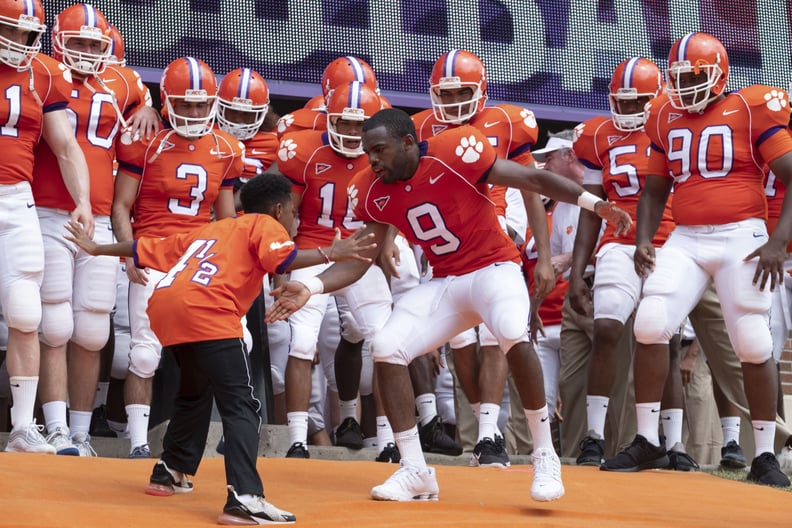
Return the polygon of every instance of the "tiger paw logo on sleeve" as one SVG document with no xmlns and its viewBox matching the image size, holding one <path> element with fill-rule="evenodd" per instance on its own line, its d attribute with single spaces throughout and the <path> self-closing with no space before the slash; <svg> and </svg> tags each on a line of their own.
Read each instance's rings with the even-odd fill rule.
<svg viewBox="0 0 792 528">
<path fill-rule="evenodd" d="M 780 111 L 785 108 L 788 104 L 785 93 L 780 90 L 773 89 L 764 95 L 764 99 L 768 108 L 772 111 Z"/>
<path fill-rule="evenodd" d="M 288 139 L 281 142 L 280 147 L 278 153 L 278 158 L 282 161 L 287 161 L 293 158 L 297 155 L 296 148 L 297 150 L 297 145 L 293 139 Z"/>
<path fill-rule="evenodd" d="M 467 137 L 463 137 L 460 142 L 455 151 L 456 155 L 460 157 L 463 162 L 470 164 L 477 162 L 481 156 L 480 156 L 484 149 L 483 143 L 477 140 L 475 136 L 472 135 Z"/>
</svg>

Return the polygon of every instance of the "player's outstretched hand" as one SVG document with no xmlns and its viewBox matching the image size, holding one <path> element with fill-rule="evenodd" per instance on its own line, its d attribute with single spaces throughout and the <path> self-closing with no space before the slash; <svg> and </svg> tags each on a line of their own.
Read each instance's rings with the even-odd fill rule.
<svg viewBox="0 0 792 528">
<path fill-rule="evenodd" d="M 64 235 L 64 238 L 74 243 L 84 251 L 91 255 L 96 255 L 97 244 L 93 241 L 82 224 L 71 219 L 65 226 L 69 234 Z"/>
<path fill-rule="evenodd" d="M 311 295 L 307 287 L 303 283 L 296 281 L 288 281 L 279 287 L 269 293 L 276 298 L 273 304 L 265 313 L 265 322 L 270 323 L 287 319 L 293 313 L 303 306 L 307 302 Z"/>
<path fill-rule="evenodd" d="M 377 247 L 376 243 L 371 242 L 374 237 L 373 233 L 362 235 L 366 227 L 361 227 L 348 237 L 342 239 L 340 230 L 336 227 L 335 232 L 335 236 L 331 245 L 327 253 L 329 258 L 333 261 L 356 260 L 370 263 L 373 259 L 360 255 Z"/>
<path fill-rule="evenodd" d="M 626 235 L 631 229 L 633 222 L 628 213 L 621 209 L 611 202 L 605 201 L 599 201 L 595 206 L 595 213 L 600 217 L 606 220 L 607 222 L 612 223 L 616 226 L 615 235 L 616 236 Z"/>
</svg>

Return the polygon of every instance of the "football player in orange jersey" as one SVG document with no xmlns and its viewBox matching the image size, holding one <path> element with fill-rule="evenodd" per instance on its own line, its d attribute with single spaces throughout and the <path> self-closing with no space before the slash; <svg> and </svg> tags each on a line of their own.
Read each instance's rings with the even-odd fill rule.
<svg viewBox="0 0 792 528">
<path fill-rule="evenodd" d="M 455 49 L 444 54 L 435 62 L 430 78 L 430 94 L 432 108 L 415 114 L 413 118 L 420 141 L 464 125 L 473 126 L 482 132 L 496 149 L 500 157 L 528 165 L 534 163 L 530 151 L 538 136 L 538 127 L 533 113 L 529 110 L 511 105 L 487 105 L 487 76 L 485 66 L 479 57 L 468 51 Z M 475 466 L 509 466 L 501 429 L 508 417 L 508 412 L 500 412 L 508 366 L 495 338 L 484 324 L 477 329 L 470 329 L 450 340 L 456 374 L 478 421 L 478 433 L 471 462 Z M 537 282 L 536 295 L 541 300 L 553 287 L 555 280 L 550 263 L 546 214 L 539 196 L 530 196 L 527 209 L 538 249 L 538 260 L 534 274 Z M 507 187 L 491 186 L 490 193 L 503 229 L 521 238 L 525 231 L 525 225 L 509 226 L 507 219 L 517 208 L 524 217 L 524 210 L 519 203 L 509 207 L 507 216 Z M 421 434 L 426 448 L 431 446 L 432 421 L 424 419 Z M 491 355 L 492 359 L 480 364 L 476 349 L 480 342 L 480 355 Z M 480 373 L 482 365 L 489 370 Z"/>
<path fill-rule="evenodd" d="M 293 523 L 296 516 L 265 501 L 261 479 L 256 469 L 261 403 L 255 398 L 250 373 L 251 368 L 244 342 L 241 320 L 258 294 L 265 274 L 283 273 L 293 268 L 322 263 L 326 254 L 331 260 L 361 259 L 360 253 L 373 247 L 359 231 L 341 242 L 339 229 L 326 249 L 297 250 L 289 235 L 296 217 L 289 182 L 283 175 L 269 174 L 254 179 L 242 188 L 241 197 L 247 215 L 230 218 L 163 238 L 147 237 L 109 245 L 98 245 L 85 235 L 78 224 L 69 225 L 70 239 L 91 254 L 125 256 L 139 265 L 168 272 L 153 291 L 148 309 L 155 332 L 164 346 L 170 347 L 180 367 L 181 376 L 173 415 L 164 437 L 162 457 L 155 465 L 145 493 L 164 496 L 193 491 L 189 476 L 196 475 L 203 453 L 211 417 L 213 396 L 222 420 L 225 434 L 227 502 L 219 519 L 221 525 Z"/>
<path fill-rule="evenodd" d="M 353 81 L 361 82 L 379 95 L 379 89 L 373 69 L 365 60 L 351 56 L 344 56 L 336 59 L 328 64 L 323 72 L 321 83 L 322 95 L 310 99 L 304 107 L 281 117 L 278 121 L 277 131 L 280 138 L 287 133 L 291 133 L 303 130 L 326 130 L 326 105 L 332 91 L 337 87 L 343 86 Z M 385 107 L 390 105 L 382 102 Z"/>
<path fill-rule="evenodd" d="M 45 266 L 41 292 L 42 303 L 41 340 L 41 379 L 39 394 L 50 442 L 59 453 L 89 456 L 95 454 L 90 445 L 89 430 L 99 373 L 100 352 L 109 338 L 109 315 L 115 303 L 115 286 L 118 267 L 117 259 L 87 255 L 63 239 L 65 219 L 74 203 L 60 175 L 56 153 L 44 142 L 37 147 L 32 188 L 45 244 Z M 76 137 L 90 169 L 90 197 L 97 228 L 95 235 L 100 242 L 112 242 L 110 219 L 114 180 L 115 144 L 120 131 L 126 127 L 126 117 L 142 112 L 144 121 L 154 126 L 158 120 L 157 112 L 147 105 L 139 88 L 115 67 L 107 64 L 112 40 L 109 24 L 101 12 L 88 4 L 75 4 L 57 14 L 53 27 L 53 55 L 70 70 L 73 81 L 70 91 L 69 112 L 73 117 Z M 67 400 L 69 404 L 68 426 L 66 416 Z"/>
<path fill-rule="evenodd" d="M 42 318 L 40 290 L 44 271 L 44 244 L 32 189 L 35 153 L 34 149 L 42 136 L 57 158 L 57 165 L 52 168 L 61 175 L 56 183 L 68 190 L 69 204 L 65 206 L 65 217 L 82 223 L 92 236 L 94 223 L 89 196 L 88 166 L 70 125 L 68 104 L 71 87 L 70 73 L 63 65 L 50 63 L 47 57 L 39 56 L 40 38 L 45 29 L 43 8 L 39 0 L 1 0 L 0 8 L 0 85 L 5 95 L 0 102 L 0 145 L 4 154 L 0 174 L 0 206 L 4 213 L 0 228 L 0 254 L 4 255 L 0 269 L 0 307 L 9 329 L 7 360 L 13 404 L 11 411 L 12 430 L 5 451 L 52 453 L 56 451 L 40 434 L 44 427 L 35 425 L 33 412 L 39 381 L 40 349 L 37 331 Z"/>
<path fill-rule="evenodd" d="M 248 68 L 240 68 L 227 73 L 219 84 L 218 92 L 217 127 L 243 142 L 245 146 L 244 173 L 240 179 L 245 181 L 265 171 L 275 162 L 279 143 L 278 136 L 274 131 L 264 131 L 262 128 L 270 108 L 269 90 L 266 81 L 255 71 Z"/>
<path fill-rule="evenodd" d="M 283 136 L 278 156 L 279 169 L 294 183 L 295 201 L 298 205 L 300 222 L 295 240 L 300 249 L 314 248 L 326 243 L 336 227 L 347 233 L 362 225 L 354 216 L 345 190 L 353 175 L 368 165 L 361 146 L 361 130 L 364 122 L 381 108 L 381 100 L 373 90 L 361 82 L 354 81 L 333 89 L 327 104 L 327 132 L 306 130 Z M 308 458 L 307 439 L 311 368 L 317 348 L 317 340 L 330 296 L 322 295 L 312 299 L 308 307 L 290 319 L 291 340 L 285 376 L 287 421 L 291 445 L 287 456 Z M 347 343 L 356 344 L 372 337 L 385 323 L 390 312 L 392 298 L 383 271 L 375 265 L 359 281 L 336 294 L 342 334 Z M 336 377 L 348 377 L 348 383 L 339 382 L 338 386 L 342 421 L 336 434 L 338 444 L 357 449 L 362 448 L 362 434 L 356 418 L 356 404 L 360 384 L 360 344 L 352 350 L 336 350 Z M 320 265 L 292 272 L 292 280 L 313 277 L 328 266 Z M 345 366 L 343 355 L 356 355 L 356 366 Z M 338 372 L 345 369 L 355 372 Z"/>
<path fill-rule="evenodd" d="M 520 253 L 512 240 L 501 228 L 487 191 L 490 183 L 517 187 L 524 191 L 543 194 L 596 211 L 625 230 L 632 224 L 628 214 L 584 191 L 579 185 L 552 173 L 499 158 L 483 133 L 471 126 L 462 126 L 420 143 L 409 115 L 398 109 L 384 109 L 364 123 L 363 144 L 371 166 L 356 174 L 348 188 L 351 204 L 379 245 L 393 226 L 398 229 L 412 242 L 420 244 L 434 270 L 432 279 L 417 286 L 400 298 L 385 326 L 370 340 L 380 390 L 401 456 L 401 468 L 383 484 L 371 489 L 374 500 L 436 500 L 439 492 L 434 470 L 426 465 L 415 420 L 414 398 L 407 366 L 416 357 L 436 349 L 457 333 L 485 321 L 496 335 L 515 378 L 534 441 L 534 478 L 530 494 L 535 501 L 551 501 L 564 495 L 560 462 L 552 444 L 540 364 L 529 342 L 530 301 L 519 263 Z M 286 282 L 266 319 L 275 320 L 290 316 L 314 294 L 333 291 L 358 279 L 369 267 L 348 262 L 334 265 L 317 276 Z"/>
<path fill-rule="evenodd" d="M 723 44 L 713 36 L 699 32 L 685 35 L 672 44 L 666 76 L 666 93 L 650 101 L 645 129 L 651 141 L 648 174 L 638 205 L 635 262 L 636 273 L 647 277 L 633 327 L 638 344 L 635 356 L 635 385 L 638 433 L 633 443 L 624 451 L 604 463 L 601 470 L 630 471 L 656 467 L 667 457 L 658 435 L 659 408 L 668 366 L 668 342 L 712 281 L 719 295 L 728 334 L 742 366 L 745 390 L 750 407 L 756 451 L 747 479 L 764 485 L 789 486 L 790 481 L 779 468 L 774 452 L 777 383 L 768 320 L 772 289 L 782 285 L 783 264 L 792 230 L 792 207 L 785 203 L 774 233 L 768 237 L 766 225 L 767 206 L 763 186 L 765 164 L 788 186 L 792 178 L 792 138 L 787 132 L 791 109 L 784 90 L 758 84 L 727 95 L 729 60 Z M 671 187 L 675 187 L 672 211 L 676 226 L 661 251 L 656 254 L 651 240 L 658 228 Z"/>
<path fill-rule="evenodd" d="M 217 96 L 217 83 L 213 72 L 204 62 L 191 56 L 173 60 L 164 71 L 160 85 L 162 99 L 171 128 L 161 130 L 151 141 L 136 140 L 128 135 L 122 136 L 117 152 L 119 170 L 116 178 L 112 212 L 113 229 L 118 241 L 129 241 L 135 236 L 165 236 L 209 223 L 213 217 L 220 219 L 235 215 L 233 185 L 242 172 L 244 147 L 237 139 L 213 127 Z M 132 456 L 149 456 L 147 436 L 153 376 L 160 362 L 161 348 L 156 336 L 152 331 L 145 308 L 154 286 L 164 275 L 159 271 L 128 265 L 126 269 L 130 284 L 128 301 L 131 335 L 129 372 L 125 384 L 125 398 Z"/>
<path fill-rule="evenodd" d="M 570 279 L 570 304 L 581 315 L 591 315 L 593 302 L 593 333 L 591 351 L 587 354 L 588 376 L 586 403 L 587 432 L 583 438 L 570 437 L 570 441 L 582 448 L 576 464 L 599 466 L 604 459 L 604 437 L 606 417 L 611 393 L 621 394 L 626 379 L 617 379 L 618 365 L 629 365 L 632 352 L 620 345 L 625 324 L 636 308 L 641 295 L 642 278 L 632 273 L 635 237 L 632 233 L 615 238 L 613 226 L 607 225 L 601 236 L 602 220 L 594 215 L 581 211 L 575 242 Z M 653 62 L 645 58 L 633 57 L 620 63 L 614 70 L 609 87 L 610 118 L 597 117 L 578 125 L 574 151 L 584 167 L 583 185 L 589 191 L 618 205 L 634 217 L 647 174 L 650 141 L 643 129 L 646 119 L 645 104 L 660 93 L 662 86 L 661 72 Z M 682 440 L 682 406 L 680 390 L 678 399 L 671 404 L 671 394 L 667 393 L 661 415 L 671 469 L 694 470 L 699 467 L 684 451 Z M 661 248 L 674 226 L 669 202 L 664 211 L 660 226 L 651 242 Z M 583 279 L 597 247 L 594 281 L 592 288 Z"/>
</svg>

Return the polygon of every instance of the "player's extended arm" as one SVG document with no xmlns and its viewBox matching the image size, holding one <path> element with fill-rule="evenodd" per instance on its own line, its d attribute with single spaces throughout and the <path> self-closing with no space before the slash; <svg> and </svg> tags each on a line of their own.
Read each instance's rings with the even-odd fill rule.
<svg viewBox="0 0 792 528">
<path fill-rule="evenodd" d="M 348 260 L 343 262 L 335 263 L 317 276 L 300 281 L 289 281 L 280 287 L 272 291 L 271 295 L 275 296 L 276 300 L 267 312 L 265 318 L 266 322 L 273 322 L 286 319 L 298 309 L 302 307 L 313 294 L 334 291 L 344 287 L 358 280 L 367 271 L 371 264 L 358 260 Z M 368 239 L 379 247 L 387 235 L 389 224 L 368 223 L 360 235 L 365 238 L 370 232 L 374 235 L 372 239 Z M 369 259 L 373 262 L 378 256 L 378 249 L 375 248 L 362 253 L 362 256 Z"/>
<path fill-rule="evenodd" d="M 616 225 L 616 235 L 627 233 L 633 224 L 629 214 L 612 204 L 586 191 L 578 184 L 568 179 L 547 170 L 524 166 L 512 161 L 499 158 L 495 162 L 490 170 L 487 180 L 491 184 L 508 186 L 522 190 L 542 194 L 556 200 L 579 205 L 580 207 L 594 212 L 599 216 Z"/>
<path fill-rule="evenodd" d="M 299 250 L 287 271 L 325 263 L 357 260 L 367 264 L 371 263 L 371 259 L 362 255 L 374 251 L 377 245 L 371 242 L 374 237 L 373 233 L 365 233 L 365 226 L 355 231 L 348 237 L 342 239 L 340 230 L 336 227 L 334 238 L 330 246 L 323 248 Z"/>
<path fill-rule="evenodd" d="M 111 216 L 112 225 L 115 238 L 120 242 L 131 242 L 133 238 L 133 232 L 131 222 L 131 211 L 137 195 L 140 181 L 122 169 L 119 169 L 115 182 Z M 148 275 L 145 269 L 140 269 L 133 265 L 126 265 L 126 272 L 130 281 L 143 285 L 148 282 Z"/>
<path fill-rule="evenodd" d="M 43 114 L 43 137 L 55 155 L 65 184 L 70 195 L 75 204 L 75 208 L 71 214 L 71 220 L 81 222 L 86 228 L 86 233 L 92 237 L 94 230 L 94 221 L 90 199 L 90 179 L 87 164 L 83 153 L 75 138 L 73 130 L 69 122 L 66 110 L 57 110 Z"/>
<path fill-rule="evenodd" d="M 64 238 L 74 243 L 87 253 L 96 256 L 101 255 L 123 257 L 134 257 L 134 241 L 128 241 L 109 244 L 96 244 L 88 235 L 83 226 L 79 223 L 72 220 L 65 226 L 70 235 L 64 235 Z"/>
</svg>

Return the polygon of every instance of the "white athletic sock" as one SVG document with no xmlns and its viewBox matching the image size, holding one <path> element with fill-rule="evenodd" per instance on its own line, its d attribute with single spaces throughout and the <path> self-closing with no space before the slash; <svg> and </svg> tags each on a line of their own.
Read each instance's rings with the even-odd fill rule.
<svg viewBox="0 0 792 528">
<path fill-rule="evenodd" d="M 106 404 L 107 397 L 109 386 L 109 381 L 100 381 L 97 386 L 97 390 L 93 407 L 94 409 Z"/>
<path fill-rule="evenodd" d="M 9 379 L 13 405 L 10 411 L 13 430 L 17 430 L 27 428 L 34 420 L 34 409 L 39 378 L 38 376 L 11 376 Z"/>
<path fill-rule="evenodd" d="M 339 408 L 340 412 L 339 414 L 341 422 L 350 417 L 357 420 L 357 413 L 358 399 L 345 401 L 343 400 L 339 400 Z"/>
<path fill-rule="evenodd" d="M 479 413 L 479 425 L 477 442 L 481 441 L 485 438 L 489 438 L 494 440 L 495 436 L 499 431 L 497 426 L 497 422 L 500 412 L 500 405 L 491 403 L 481 403 Z"/>
<path fill-rule="evenodd" d="M 660 402 L 649 402 L 647 403 L 636 403 L 637 433 L 641 435 L 649 441 L 653 446 L 660 446 L 659 434 L 658 430 L 659 426 Z"/>
<path fill-rule="evenodd" d="M 420 395 L 415 398 L 415 402 L 419 417 L 419 422 L 422 426 L 427 424 L 438 414 L 437 412 L 436 397 L 434 393 L 426 393 Z"/>
<path fill-rule="evenodd" d="M 77 433 L 89 433 L 92 411 L 81 411 L 69 410 L 69 416 L 70 430 L 72 437 Z"/>
<path fill-rule="evenodd" d="M 127 417 L 128 427 L 130 442 L 130 449 L 133 450 L 137 447 L 142 446 L 148 443 L 147 437 L 148 433 L 149 418 L 150 412 L 150 406 L 141 404 L 131 404 L 125 406 Z"/>
<path fill-rule="evenodd" d="M 287 412 L 287 425 L 289 434 L 290 444 L 301 443 L 307 446 L 308 422 L 308 412 L 306 411 Z"/>
<path fill-rule="evenodd" d="M 536 410 L 523 409 L 525 414 L 533 441 L 534 450 L 541 448 L 547 448 L 554 449 L 550 427 L 550 422 L 548 409 L 546 405 L 544 407 Z"/>
<path fill-rule="evenodd" d="M 775 455 L 774 446 L 774 440 L 776 425 L 777 424 L 773 421 L 752 420 L 755 443 L 755 451 L 756 457 L 767 452 Z"/>
<path fill-rule="evenodd" d="M 376 439 L 376 444 L 378 448 L 378 452 L 380 452 L 390 443 L 395 443 L 394 433 L 386 416 L 377 416 L 376 419 L 377 430 Z"/>
<path fill-rule="evenodd" d="M 720 420 L 723 436 L 723 445 L 726 445 L 729 441 L 734 441 L 739 444 L 741 420 L 739 416 L 729 416 L 727 417 L 721 417 Z"/>
<path fill-rule="evenodd" d="M 65 429 L 68 427 L 67 420 L 67 405 L 65 401 L 53 401 L 42 404 L 42 410 L 44 417 L 46 429 L 48 433 L 52 433 L 59 427 Z"/>
<path fill-rule="evenodd" d="M 406 462 L 420 470 L 426 470 L 427 468 L 421 445 L 417 426 L 414 426 L 406 431 L 394 433 L 395 442 L 399 449 L 402 461 Z"/>
<path fill-rule="evenodd" d="M 665 446 L 666 450 L 670 450 L 678 443 L 682 443 L 683 413 L 683 409 L 661 409 L 660 415 L 663 431 L 665 438 Z"/>
<path fill-rule="evenodd" d="M 604 432 L 605 424 L 609 402 L 609 397 L 593 395 L 586 395 L 587 409 L 586 409 L 588 425 L 588 429 L 598 435 L 598 439 L 604 439 Z"/>
</svg>

